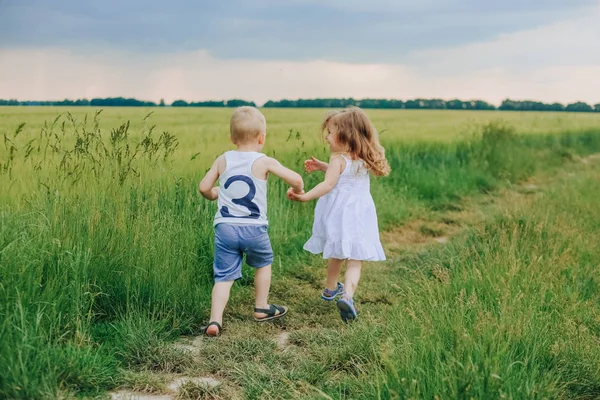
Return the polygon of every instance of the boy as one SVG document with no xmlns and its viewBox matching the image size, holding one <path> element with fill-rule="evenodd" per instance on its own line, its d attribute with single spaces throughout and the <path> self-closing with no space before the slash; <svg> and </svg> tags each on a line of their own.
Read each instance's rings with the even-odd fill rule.
<svg viewBox="0 0 600 400">
<path fill-rule="evenodd" d="M 210 322 L 205 331 L 206 336 L 217 336 L 221 334 L 223 312 L 228 300 L 233 282 L 241 277 L 242 257 L 246 253 L 246 263 L 256 269 L 255 280 L 255 299 L 254 317 L 255 321 L 265 321 L 283 317 L 288 311 L 287 307 L 267 304 L 271 280 L 271 268 L 273 254 L 267 230 L 267 177 L 270 172 L 287 182 L 295 193 L 303 193 L 303 181 L 301 176 L 295 172 L 284 167 L 276 160 L 260 153 L 266 140 L 266 121 L 262 113 L 256 108 L 246 106 L 235 109 L 230 122 L 230 138 L 238 150 L 227 152 L 217 158 L 199 185 L 200 195 L 209 200 L 218 200 L 218 210 L 214 219 L 215 233 L 214 275 L 215 283 L 213 287 Z M 214 187 L 218 179 L 220 187 Z"/>
</svg>

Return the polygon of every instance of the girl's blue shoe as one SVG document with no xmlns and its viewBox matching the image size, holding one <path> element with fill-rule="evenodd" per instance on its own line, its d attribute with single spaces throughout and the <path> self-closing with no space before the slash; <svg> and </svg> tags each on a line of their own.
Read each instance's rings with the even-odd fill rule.
<svg viewBox="0 0 600 400">
<path fill-rule="evenodd" d="M 354 320 L 357 318 L 357 312 L 352 298 L 345 294 L 337 302 L 337 306 L 340 312 L 340 315 L 343 321 L 346 322 Z"/>
<path fill-rule="evenodd" d="M 335 298 L 343 293 L 344 289 L 344 285 L 338 282 L 337 284 L 337 288 L 336 289 L 332 291 L 327 288 L 324 289 L 321 295 L 322 300 L 331 301 L 335 299 Z"/>
</svg>

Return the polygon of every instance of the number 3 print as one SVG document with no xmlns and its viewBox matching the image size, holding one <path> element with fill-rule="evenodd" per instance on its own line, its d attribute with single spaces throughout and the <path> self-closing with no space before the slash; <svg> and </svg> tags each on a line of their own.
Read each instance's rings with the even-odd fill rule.
<svg viewBox="0 0 600 400">
<path fill-rule="evenodd" d="M 260 216 L 260 210 L 257 204 L 253 203 L 252 200 L 254 199 L 256 192 L 256 188 L 253 182 L 249 177 L 242 175 L 237 175 L 229 178 L 225 183 L 224 188 L 226 189 L 234 182 L 238 181 L 242 181 L 246 183 L 249 187 L 249 191 L 247 195 L 241 198 L 235 199 L 231 199 L 234 204 L 243 206 L 247 208 L 250 212 L 250 216 L 235 216 L 230 213 L 228 207 L 224 206 L 220 210 L 222 217 L 235 218 L 243 218 L 258 219 Z"/>
</svg>

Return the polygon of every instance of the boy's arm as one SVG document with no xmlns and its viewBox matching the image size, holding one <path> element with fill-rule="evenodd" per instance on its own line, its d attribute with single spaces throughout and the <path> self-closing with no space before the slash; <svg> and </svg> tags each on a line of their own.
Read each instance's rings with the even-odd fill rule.
<svg viewBox="0 0 600 400">
<path fill-rule="evenodd" d="M 332 156 L 326 172 L 324 181 L 316 186 L 308 192 L 302 195 L 294 195 L 292 199 L 304 202 L 319 198 L 330 192 L 336 185 L 342 172 L 342 167 L 345 162 L 340 156 Z"/>
<path fill-rule="evenodd" d="M 295 193 L 302 193 L 304 189 L 304 185 L 302 177 L 297 173 L 287 168 L 282 165 L 276 160 L 269 157 L 267 161 L 267 171 L 277 176 L 283 180 L 290 185 Z"/>
<path fill-rule="evenodd" d="M 221 168 L 220 167 L 224 162 L 223 156 L 219 156 L 215 161 L 209 170 L 201 181 L 199 185 L 199 191 L 202 196 L 207 199 L 212 201 L 218 199 L 218 187 L 214 187 L 219 177 Z"/>
</svg>

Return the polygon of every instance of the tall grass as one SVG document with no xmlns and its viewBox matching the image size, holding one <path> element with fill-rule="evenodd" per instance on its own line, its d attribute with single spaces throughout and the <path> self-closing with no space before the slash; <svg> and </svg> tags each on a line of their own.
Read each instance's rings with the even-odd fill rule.
<svg viewBox="0 0 600 400">
<path fill-rule="evenodd" d="M 22 127 L 5 134 L 0 170 L 1 195 L 0 224 L 0 366 L 0 398 L 51 398 L 70 392 L 89 393 L 119 385 L 121 368 L 151 368 L 173 371 L 188 361 L 183 354 L 165 352 L 160 360 L 145 359 L 143 348 L 163 348 L 168 341 L 182 333 L 195 333 L 208 316 L 212 270 L 212 219 L 217 208 L 195 194 L 199 171 L 173 168 L 183 162 L 176 159 L 178 138 L 166 132 L 157 134 L 146 118 L 139 134 L 130 135 L 128 122 L 109 132 L 102 131 L 98 114 L 89 121 L 67 116 L 45 124 L 38 136 L 22 135 Z M 374 181 L 373 190 L 382 227 L 390 227 L 428 210 L 461 208 L 461 198 L 515 183 L 539 170 L 553 167 L 574 156 L 600 150 L 600 131 L 547 136 L 520 136 L 503 123 L 492 123 L 472 137 L 449 143 L 424 142 L 388 144 L 387 152 L 393 172 L 389 178 Z M 396 329 L 404 335 L 388 342 L 390 366 L 418 362 L 426 380 L 410 392 L 429 395 L 444 387 L 445 394 L 486 393 L 487 387 L 468 385 L 481 368 L 505 378 L 509 365 L 497 360 L 500 370 L 487 365 L 471 366 L 469 358 L 475 350 L 480 357 L 502 350 L 526 352 L 549 328 L 546 314 L 541 323 L 526 320 L 526 315 L 514 316 L 514 322 L 522 324 L 523 341 L 517 349 L 468 348 L 455 331 L 470 307 L 484 295 L 489 306 L 497 289 L 490 283 L 477 290 L 472 273 L 495 260 L 515 258 L 516 239 L 496 231 L 472 240 L 463 253 L 456 248 L 457 256 L 468 261 L 455 265 L 456 273 L 468 280 L 453 280 L 453 285 L 436 290 L 425 302 L 456 297 L 464 287 L 466 299 L 449 313 L 426 316 L 432 324 L 446 324 L 450 330 L 439 337 L 440 344 L 403 354 L 408 342 L 426 333 L 424 328 L 405 325 L 404 310 L 395 310 L 388 329 Z M 312 207 L 287 202 L 284 183 L 272 179 L 269 184 L 270 232 L 274 246 L 276 274 L 286 275 L 310 259 L 301 249 L 312 225 Z M 287 137 L 285 150 L 271 150 L 283 163 L 298 169 L 309 152 L 323 150 L 303 143 L 302 136 L 291 131 Z M 416 373 L 401 369 L 385 371 L 382 390 L 399 393 L 407 390 L 402 380 Z M 564 389 L 558 375 L 541 382 L 526 368 L 515 368 L 514 382 L 526 378 L 533 384 Z M 451 360 L 437 350 L 465 347 L 462 356 Z M 446 373 L 459 374 L 454 384 L 441 380 Z M 305 176 L 308 187 L 318 182 L 318 176 Z M 426 366 L 435 364 L 440 370 L 432 375 Z M 418 307 L 433 307 L 433 303 L 422 303 Z M 198 150 L 209 155 L 210 148 Z M 494 279 L 502 279 L 500 269 Z M 512 303 L 505 299 L 509 311 Z"/>
<path fill-rule="evenodd" d="M 600 251 L 597 245 L 600 222 L 600 210 L 595 204 L 600 192 L 592 174 L 584 178 L 560 183 L 553 189 L 518 207 L 508 207 L 482 227 L 448 248 L 417 257 L 409 263 L 411 271 L 409 279 L 399 279 L 395 289 L 403 301 L 393 309 L 380 337 L 388 339 L 380 348 L 383 366 L 382 385 L 384 396 L 459 398 L 596 398 L 600 395 L 600 358 L 598 309 L 600 305 L 598 274 Z"/>
</svg>

